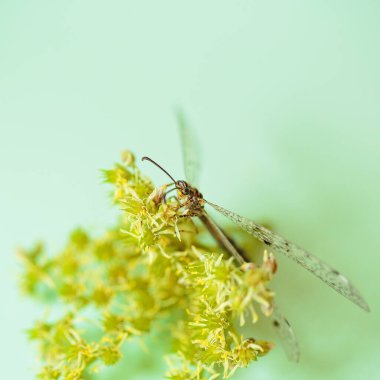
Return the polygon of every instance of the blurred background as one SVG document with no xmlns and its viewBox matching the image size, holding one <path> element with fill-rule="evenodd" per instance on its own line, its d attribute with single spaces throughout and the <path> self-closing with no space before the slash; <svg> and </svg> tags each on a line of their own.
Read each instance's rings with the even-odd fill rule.
<svg viewBox="0 0 380 380">
<path fill-rule="evenodd" d="M 380 4 L 376 1 L 242 1 L 100 1 L 0 0 L 0 225 L 0 293 L 0 360 L 2 377 L 23 380 L 33 379 L 38 366 L 35 348 L 27 342 L 25 330 L 43 314 L 43 307 L 21 296 L 17 287 L 17 275 L 20 269 L 14 254 L 17 246 L 29 246 L 42 237 L 52 252 L 62 246 L 69 231 L 80 224 L 97 233 L 112 224 L 117 213 L 111 206 L 107 187 L 101 184 L 100 168 L 107 168 L 117 161 L 121 149 L 132 149 L 138 157 L 149 154 L 178 178 L 183 176 L 181 153 L 173 109 L 179 105 L 184 108 L 201 143 L 203 169 L 200 189 L 207 199 L 254 219 L 271 223 L 277 231 L 314 253 L 347 275 L 363 293 L 372 310 L 366 313 L 295 264 L 279 256 L 280 270 L 274 285 L 281 308 L 291 322 L 299 338 L 302 354 L 300 364 L 289 363 L 280 348 L 236 375 L 236 379 L 341 379 L 376 378 L 378 374 L 380 327 L 379 277 L 380 253 L 379 221 L 380 164 Z M 157 347 L 147 354 L 136 346 L 128 348 L 123 369 L 113 368 L 103 377 L 109 380 L 162 378 L 165 367 Z M 160 185 L 168 179 L 148 163 L 142 169 Z"/>
</svg>

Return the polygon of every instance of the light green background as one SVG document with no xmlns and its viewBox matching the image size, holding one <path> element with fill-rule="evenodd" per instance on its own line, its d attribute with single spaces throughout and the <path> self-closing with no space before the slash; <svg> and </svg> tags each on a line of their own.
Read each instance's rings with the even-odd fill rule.
<svg viewBox="0 0 380 380">
<path fill-rule="evenodd" d="M 280 271 L 275 285 L 279 303 L 297 332 L 302 350 L 301 364 L 288 363 L 280 349 L 238 374 L 238 379 L 379 379 L 380 306 L 379 302 L 380 240 L 379 236 L 380 152 L 380 5 L 378 1 L 323 0 L 305 1 L 104 1 L 0 0 L 0 258 L 0 330 L 0 375 L 2 379 L 29 380 L 37 366 L 35 350 L 26 340 L 24 331 L 44 310 L 20 296 L 15 282 L 19 268 L 14 256 L 16 245 L 30 245 L 38 238 L 45 238 L 51 250 L 58 249 L 73 226 L 83 225 L 100 232 L 114 221 L 115 212 L 111 210 L 106 187 L 100 184 L 99 168 L 111 166 L 123 148 L 131 148 L 138 156 L 151 155 L 178 177 L 182 177 L 181 156 L 172 109 L 177 105 L 184 106 L 200 138 L 203 150 L 203 173 L 201 190 L 208 199 L 250 217 L 271 222 L 283 235 L 307 248 L 348 275 L 366 297 L 373 311 L 368 315 L 297 266 L 280 257 Z M 127 368 L 120 377 L 107 376 L 108 380 L 161 378 L 160 371 L 131 373 L 127 367 L 145 368 L 150 365 L 150 355 L 134 358 L 134 348 L 126 358 Z M 147 164 L 146 171 L 160 184 L 167 179 Z"/>
</svg>

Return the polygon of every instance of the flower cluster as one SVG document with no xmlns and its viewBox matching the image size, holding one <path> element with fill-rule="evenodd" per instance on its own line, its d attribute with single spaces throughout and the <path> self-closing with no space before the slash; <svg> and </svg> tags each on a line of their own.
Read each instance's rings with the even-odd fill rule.
<svg viewBox="0 0 380 380">
<path fill-rule="evenodd" d="M 43 366 L 38 377 L 42 379 L 63 379 L 72 380 L 87 379 L 104 367 L 115 364 L 123 359 L 123 346 L 133 339 L 141 339 L 159 326 L 161 333 L 171 339 L 166 358 L 170 368 L 166 374 L 167 379 L 177 380 L 226 378 L 231 376 L 237 368 L 244 367 L 269 351 L 271 346 L 268 342 L 242 336 L 238 328 L 248 321 L 254 323 L 258 320 L 257 309 L 261 309 L 265 316 L 271 314 L 274 294 L 267 287 L 273 275 L 273 258 L 265 253 L 262 266 L 247 264 L 240 268 L 218 247 L 205 243 L 201 238 L 201 228 L 189 217 L 183 217 L 183 208 L 176 196 L 164 201 L 165 186 L 156 189 L 151 181 L 141 174 L 131 153 L 124 152 L 123 162 L 104 172 L 105 180 L 113 185 L 113 200 L 122 212 L 116 226 L 99 237 L 93 237 L 83 229 L 73 230 L 64 249 L 54 256 L 48 255 L 41 243 L 31 249 L 19 251 L 24 266 L 20 284 L 24 291 L 51 305 L 52 315 L 37 322 L 29 331 L 29 337 L 38 343 Z"/>
</svg>

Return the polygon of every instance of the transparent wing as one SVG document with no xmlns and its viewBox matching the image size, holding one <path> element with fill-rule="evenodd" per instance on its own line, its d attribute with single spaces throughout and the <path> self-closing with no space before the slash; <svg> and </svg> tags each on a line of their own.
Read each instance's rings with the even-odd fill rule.
<svg viewBox="0 0 380 380">
<path fill-rule="evenodd" d="M 206 202 L 212 207 L 238 225 L 247 232 L 259 240 L 272 248 L 274 252 L 279 252 L 293 260 L 315 275 L 345 297 L 367 311 L 369 311 L 368 305 L 359 292 L 347 278 L 331 267 L 310 253 L 269 230 L 257 224 L 252 221 L 224 208 L 209 202 Z"/>
<path fill-rule="evenodd" d="M 275 306 L 271 318 L 273 327 L 280 340 L 287 357 L 289 361 L 299 362 L 300 356 L 300 351 L 298 341 L 293 329 L 288 321 L 281 313 L 276 305 Z"/>
<path fill-rule="evenodd" d="M 184 168 L 185 176 L 190 185 L 194 187 L 198 187 L 198 183 L 200 168 L 200 154 L 199 145 L 195 136 L 193 132 L 190 128 L 188 124 L 184 114 L 182 110 L 177 110 L 176 113 L 182 148 Z"/>
</svg>

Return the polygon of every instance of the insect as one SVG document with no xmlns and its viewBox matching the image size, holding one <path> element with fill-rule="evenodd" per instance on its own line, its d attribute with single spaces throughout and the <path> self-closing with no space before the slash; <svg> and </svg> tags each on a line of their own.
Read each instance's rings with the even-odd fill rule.
<svg viewBox="0 0 380 380">
<path fill-rule="evenodd" d="M 240 266 L 249 261 L 242 250 L 237 246 L 213 220 L 205 210 L 205 204 L 210 206 L 239 226 L 248 233 L 267 246 L 276 253 L 280 253 L 291 259 L 312 273 L 339 293 L 363 309 L 369 312 L 369 306 L 350 280 L 335 269 L 307 251 L 268 229 L 238 214 L 206 200 L 196 187 L 198 180 L 198 174 L 200 170 L 198 145 L 192 132 L 188 126 L 182 113 L 180 111 L 177 116 L 183 150 L 184 168 L 187 181 L 174 179 L 167 171 L 149 157 L 145 157 L 141 159 L 150 161 L 168 175 L 173 182 L 174 188 L 168 191 L 177 190 L 180 199 L 185 210 L 185 215 L 191 217 L 198 217 L 222 247 L 228 251 L 235 259 Z M 273 324 L 284 343 L 288 358 L 294 361 L 298 361 L 299 357 L 298 343 L 294 333 L 289 323 L 275 306 L 272 316 Z"/>
</svg>

